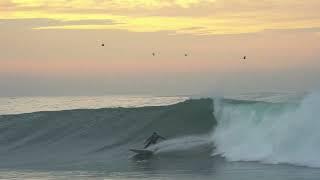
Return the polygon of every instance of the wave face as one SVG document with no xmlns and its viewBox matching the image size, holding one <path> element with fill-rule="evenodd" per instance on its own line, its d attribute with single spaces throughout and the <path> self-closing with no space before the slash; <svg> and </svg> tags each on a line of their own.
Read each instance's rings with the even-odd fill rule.
<svg viewBox="0 0 320 180">
<path fill-rule="evenodd" d="M 316 167 L 320 167 L 320 135 L 319 131 L 320 125 L 320 94 L 310 94 L 304 98 L 301 103 L 282 103 L 250 102 L 240 101 L 231 101 L 219 100 L 215 101 L 215 117 L 217 118 L 218 124 L 213 134 L 213 139 L 216 146 L 216 153 L 231 161 L 258 161 L 266 163 L 285 163 L 297 165 Z"/>
<path fill-rule="evenodd" d="M 174 150 L 186 148 L 184 144 L 191 144 L 200 138 L 191 138 L 197 134 L 204 134 L 211 132 L 216 123 L 212 111 L 214 102 L 210 99 L 201 99 L 199 100 L 189 100 L 174 105 L 132 108 L 116 108 L 81 110 L 71 110 L 48 112 L 42 112 L 14 115 L 4 115 L 0 116 L 0 167 L 26 167 L 39 166 L 43 167 L 55 165 L 59 167 L 63 167 L 67 164 L 72 167 L 83 166 L 90 163 L 98 166 L 101 163 L 112 163 L 112 166 L 119 166 L 128 161 L 129 152 L 128 148 L 139 148 L 143 147 L 143 141 L 155 131 L 169 139 L 173 139 L 171 143 L 175 144 Z M 168 142 L 158 146 L 167 147 Z M 169 151 L 165 147 L 164 152 Z"/>
</svg>

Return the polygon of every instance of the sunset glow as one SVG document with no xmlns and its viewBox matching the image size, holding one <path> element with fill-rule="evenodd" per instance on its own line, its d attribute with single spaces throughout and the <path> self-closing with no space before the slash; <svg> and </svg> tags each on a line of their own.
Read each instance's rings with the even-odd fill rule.
<svg viewBox="0 0 320 180">
<path fill-rule="evenodd" d="M 258 74 L 266 79 L 270 78 L 270 85 L 265 85 L 264 89 L 272 87 L 274 81 L 283 80 L 274 84 L 278 87 L 291 83 L 290 87 L 300 88 L 294 83 L 296 79 L 309 73 L 313 77 L 320 69 L 319 59 L 320 25 L 319 0 L 270 0 L 260 1 L 238 0 L 88 0 L 1 0 L 0 5 L 0 50 L 0 86 L 1 78 L 12 77 L 19 79 L 16 84 L 21 85 L 20 81 L 27 82 L 38 78 L 50 84 L 49 77 L 58 78 L 57 82 L 64 81 L 93 82 L 101 85 L 100 79 L 109 78 L 109 82 L 117 82 L 112 77 L 120 77 L 122 81 L 134 79 L 138 82 L 156 82 L 151 77 L 157 77 L 165 82 L 168 78 L 178 82 L 182 81 L 201 82 L 205 79 L 206 83 L 219 81 L 234 84 L 233 78 L 244 78 L 237 83 L 246 82 L 263 82 L 259 78 L 250 74 Z M 289 78 L 273 78 L 274 74 L 281 75 Z M 264 85 L 251 84 L 253 89 Z M 146 83 L 145 88 L 154 86 Z M 114 89 L 123 89 L 120 85 Z M 246 62 L 241 58 L 247 56 Z M 312 84 L 313 80 L 305 81 Z"/>
</svg>

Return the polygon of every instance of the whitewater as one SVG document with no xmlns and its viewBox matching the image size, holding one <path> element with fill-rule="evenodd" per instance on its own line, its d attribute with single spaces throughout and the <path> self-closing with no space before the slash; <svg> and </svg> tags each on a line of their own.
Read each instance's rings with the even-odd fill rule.
<svg viewBox="0 0 320 180">
<path fill-rule="evenodd" d="M 17 177 L 21 179 L 57 179 L 68 179 L 72 177 L 76 179 L 178 179 L 255 179 L 259 177 L 263 179 L 293 179 L 320 179 L 320 158 L 319 154 L 320 148 L 319 120 L 320 94 L 314 93 L 256 93 L 231 96 L 203 98 L 181 97 L 123 96 L 87 97 L 36 97 L 0 98 L 0 179 L 13 179 Z M 169 139 L 150 147 L 154 152 L 154 156 L 147 158 L 139 157 L 127 150 L 131 148 L 142 148 L 144 140 L 155 131 Z"/>
<path fill-rule="evenodd" d="M 286 163 L 305 166 L 316 167 L 320 167 L 320 136 L 319 132 L 320 124 L 320 108 L 320 94 L 308 94 L 301 102 L 295 103 L 278 103 L 256 102 L 241 102 L 237 103 L 231 102 L 216 101 L 214 114 L 218 121 L 218 125 L 213 134 L 213 140 L 216 146 L 216 150 L 215 154 L 219 154 L 231 161 L 259 161 L 265 163 Z"/>
</svg>

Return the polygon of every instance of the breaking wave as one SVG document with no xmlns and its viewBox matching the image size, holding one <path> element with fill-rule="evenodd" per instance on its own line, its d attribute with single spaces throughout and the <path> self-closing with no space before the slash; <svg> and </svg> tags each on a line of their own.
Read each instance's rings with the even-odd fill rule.
<svg viewBox="0 0 320 180">
<path fill-rule="evenodd" d="M 218 154 L 231 161 L 256 161 L 275 164 L 280 163 L 285 163 L 304 166 L 320 167 L 320 136 L 319 132 L 320 124 L 320 94 L 310 94 L 303 99 L 301 103 L 276 103 L 254 102 L 236 102 L 215 101 L 215 114 L 218 124 L 213 134 L 213 140 L 216 146 L 216 150 L 214 155 Z"/>
<path fill-rule="evenodd" d="M 252 101 L 229 99 L 206 99 L 188 100 L 174 105 L 147 107 L 123 108 L 85 109 L 30 113 L 13 115 L 0 115 L 0 168 L 23 167 L 66 168 L 89 167 L 113 167 L 128 166 L 128 157 L 133 156 L 127 149 L 134 148 L 142 148 L 144 140 L 155 131 L 169 139 L 150 147 L 157 156 L 165 156 L 169 158 L 173 156 L 212 158 L 211 155 L 219 155 L 230 161 L 255 161 L 274 164 L 285 163 L 296 165 L 315 167 L 320 167 L 320 136 L 319 132 L 320 124 L 320 94 L 311 94 L 304 97 L 302 101 L 292 102 L 282 102 Z"/>
</svg>

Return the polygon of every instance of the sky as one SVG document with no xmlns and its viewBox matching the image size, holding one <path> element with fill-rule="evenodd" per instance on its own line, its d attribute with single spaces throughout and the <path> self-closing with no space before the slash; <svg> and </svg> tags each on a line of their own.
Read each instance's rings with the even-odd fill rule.
<svg viewBox="0 0 320 180">
<path fill-rule="evenodd" d="M 316 91 L 320 86 L 320 24 L 320 0 L 186 0 L 11 0 L 0 0 L 0 96 L 97 95 L 124 94 L 167 95 L 185 95 L 209 93 L 231 93 L 285 91 Z M 247 56 L 247 60 L 242 60 L 242 56 Z"/>
</svg>

